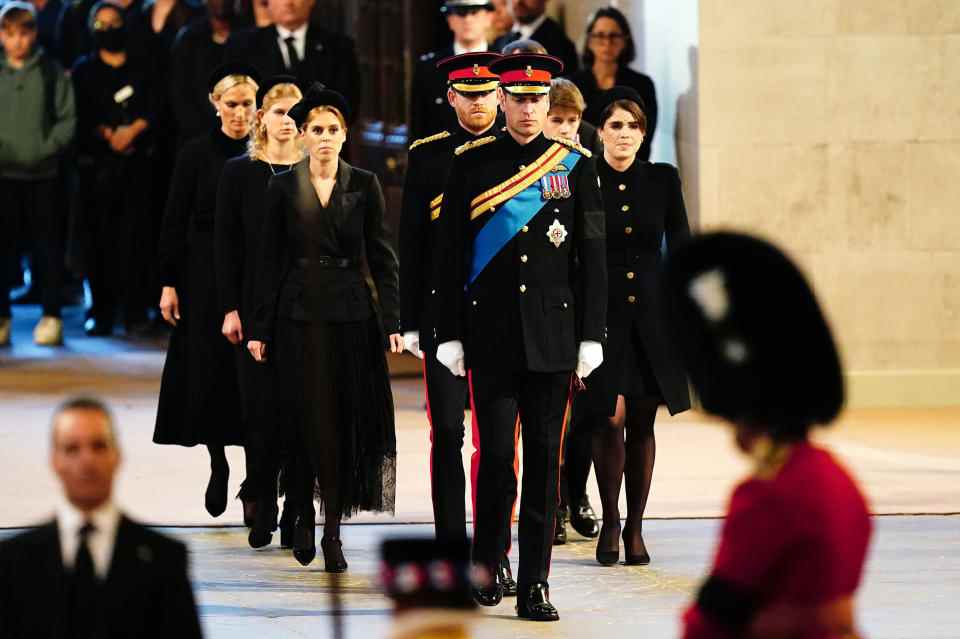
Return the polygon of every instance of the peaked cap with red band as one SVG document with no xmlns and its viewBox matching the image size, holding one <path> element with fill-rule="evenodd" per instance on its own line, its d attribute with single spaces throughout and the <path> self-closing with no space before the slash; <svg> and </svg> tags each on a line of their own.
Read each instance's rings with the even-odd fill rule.
<svg viewBox="0 0 960 639">
<path fill-rule="evenodd" d="M 474 52 L 448 57 L 438 62 L 435 67 L 441 72 L 447 75 L 448 86 L 462 93 L 490 92 L 498 87 L 499 77 L 489 69 L 490 65 L 501 57 L 500 54 L 489 52 Z"/>
<path fill-rule="evenodd" d="M 513 94 L 547 94 L 550 90 L 551 80 L 562 72 L 564 67 L 563 63 L 560 59 L 549 55 L 520 53 L 503 56 L 492 64 L 490 70 L 500 76 L 500 86 L 506 91 Z"/>
</svg>

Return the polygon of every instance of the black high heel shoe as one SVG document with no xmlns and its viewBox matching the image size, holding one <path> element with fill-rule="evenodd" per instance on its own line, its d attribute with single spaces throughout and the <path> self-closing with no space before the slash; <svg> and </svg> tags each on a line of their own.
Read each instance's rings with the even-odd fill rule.
<svg viewBox="0 0 960 639">
<path fill-rule="evenodd" d="M 597 562 L 604 566 L 611 566 L 616 564 L 619 560 L 620 528 L 619 521 L 610 524 L 611 527 L 616 525 L 616 533 L 613 535 L 614 545 L 612 549 L 610 546 L 604 547 L 603 542 L 610 537 L 604 533 L 608 526 L 605 520 L 601 527 L 596 550 L 596 558 Z"/>
<path fill-rule="evenodd" d="M 253 523 L 248 535 L 248 542 L 251 547 L 255 549 L 261 548 L 270 544 L 272 540 L 272 533 L 277 527 L 277 510 L 275 505 L 271 508 L 269 503 L 262 503 L 257 506 Z"/>
<path fill-rule="evenodd" d="M 640 549 L 632 548 L 631 540 L 633 539 L 632 528 L 626 525 L 623 529 L 623 539 L 625 554 L 625 560 L 624 565 L 649 565 L 651 560 L 644 543 L 641 534 L 640 539 Z"/>
<path fill-rule="evenodd" d="M 208 513 L 215 518 L 220 516 L 226 510 L 228 493 L 229 466 L 224 465 L 221 467 L 211 467 L 211 473 L 205 493 L 205 507 Z"/>
<path fill-rule="evenodd" d="M 325 565 L 325 571 L 329 573 L 342 573 L 346 572 L 348 565 L 342 551 L 342 541 L 338 538 L 329 538 L 323 537 L 321 540 L 321 546 L 324 557 Z"/>
<path fill-rule="evenodd" d="M 316 555 L 315 534 L 314 522 L 312 517 L 307 518 L 300 516 L 293 528 L 293 555 L 301 565 L 306 566 L 312 563 Z"/>
</svg>

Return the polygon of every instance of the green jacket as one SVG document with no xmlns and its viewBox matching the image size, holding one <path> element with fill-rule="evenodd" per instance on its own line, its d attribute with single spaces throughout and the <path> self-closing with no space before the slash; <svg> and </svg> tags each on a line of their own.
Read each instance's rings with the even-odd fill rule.
<svg viewBox="0 0 960 639">
<path fill-rule="evenodd" d="M 8 63 L 6 57 L 0 54 L 0 96 L 4 96 L 0 104 L 0 177 L 8 179 L 42 179 L 57 176 L 59 158 L 73 141 L 76 127 L 76 114 L 72 84 L 58 63 L 38 48 L 21 69 L 14 69 Z"/>
</svg>

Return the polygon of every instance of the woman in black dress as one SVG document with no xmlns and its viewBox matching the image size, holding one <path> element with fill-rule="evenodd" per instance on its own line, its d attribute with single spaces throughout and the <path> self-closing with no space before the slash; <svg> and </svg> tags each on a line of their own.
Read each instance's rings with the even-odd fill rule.
<svg viewBox="0 0 960 639">
<path fill-rule="evenodd" d="M 220 174 L 226 161 L 244 152 L 254 114 L 258 80 L 256 71 L 247 65 L 229 64 L 219 67 L 209 79 L 210 99 L 219 113 L 220 125 L 214 130 L 187 143 L 178 155 L 164 217 L 160 243 L 161 311 L 164 320 L 174 326 L 163 371 L 154 438 L 155 443 L 188 446 L 205 444 L 210 454 L 211 473 L 205 495 L 205 508 L 216 518 L 226 510 L 229 469 L 224 452 L 224 445 L 243 445 L 245 441 L 241 418 L 241 407 L 233 349 L 221 334 L 223 315 L 218 304 L 214 270 L 214 214 Z M 244 520 L 252 524 L 255 501 L 242 487 L 240 496 L 244 503 Z"/>
<path fill-rule="evenodd" d="M 587 105 L 582 119 L 596 126 L 600 126 L 600 116 L 603 109 L 602 99 L 605 92 L 615 86 L 626 86 L 634 89 L 642 100 L 644 113 L 647 121 L 646 134 L 638 152 L 638 158 L 644 161 L 649 160 L 652 142 L 658 119 L 658 110 L 654 84 L 651 77 L 628 68 L 635 57 L 635 44 L 628 22 L 622 12 L 612 7 L 600 8 L 590 16 L 586 30 L 586 44 L 583 54 L 584 69 L 569 77 L 580 88 Z"/>
<path fill-rule="evenodd" d="M 254 361 L 245 350 L 245 330 L 251 326 L 254 310 L 254 292 L 261 233 L 266 205 L 266 191 L 271 176 L 288 172 L 303 156 L 298 144 L 296 125 L 286 113 L 303 97 L 294 77 L 276 76 L 261 85 L 258 97 L 259 109 L 251 132 L 248 153 L 229 160 L 224 166 L 219 184 L 215 223 L 215 260 L 218 298 L 223 319 L 222 333 L 236 348 L 236 364 L 247 436 L 248 484 L 257 501 L 256 516 L 247 540 L 255 549 L 269 544 L 277 523 L 277 482 L 282 450 L 277 424 L 278 406 L 276 402 L 275 371 L 271 363 L 263 366 Z M 281 526 L 281 545 L 288 547 L 292 542 L 292 511 L 286 503 Z"/>
<path fill-rule="evenodd" d="M 646 124 L 640 96 L 628 87 L 615 87 L 602 98 L 599 133 L 604 144 L 604 155 L 596 160 L 605 210 L 609 285 L 608 314 L 608 337 L 603 364 L 587 379 L 587 391 L 575 399 L 576 428 L 593 428 L 593 457 L 603 510 L 603 520 L 595 556 L 602 565 L 614 565 L 619 559 L 620 514 L 619 501 L 621 484 L 626 480 L 627 514 L 623 535 L 627 565 L 650 563 L 642 535 L 642 525 L 655 459 L 654 423 L 658 406 L 665 404 L 672 415 L 690 408 L 685 372 L 670 347 L 667 332 L 658 316 L 658 277 L 665 240 L 668 251 L 690 235 L 677 169 L 671 165 L 647 163 L 638 156 Z"/>
<path fill-rule="evenodd" d="M 375 174 L 348 165 L 339 155 L 346 138 L 347 103 L 341 94 L 315 86 L 290 113 L 300 131 L 300 140 L 309 157 L 290 172 L 272 177 L 268 188 L 257 289 L 258 306 L 247 348 L 258 362 L 272 357 L 279 373 L 285 417 L 295 439 L 293 479 L 288 489 L 293 492 L 299 515 L 294 528 L 294 555 L 303 566 L 315 557 L 313 492 L 315 484 L 325 513 L 322 547 L 327 572 L 344 572 L 347 567 L 340 540 L 340 520 L 362 510 L 394 511 L 396 446 L 393 403 L 384 349 L 386 343 L 395 354 L 403 351 L 399 317 L 398 263 L 384 219 L 384 196 Z M 365 256 L 379 298 L 378 310 L 360 267 Z"/>
</svg>

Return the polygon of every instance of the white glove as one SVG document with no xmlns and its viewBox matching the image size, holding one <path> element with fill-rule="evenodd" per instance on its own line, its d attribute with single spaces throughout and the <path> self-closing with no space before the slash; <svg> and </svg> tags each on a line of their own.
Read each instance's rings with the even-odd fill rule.
<svg viewBox="0 0 960 639">
<path fill-rule="evenodd" d="M 408 331 L 403 334 L 403 339 L 405 348 L 416 357 L 423 359 L 424 355 L 420 349 L 420 342 L 419 331 Z"/>
<path fill-rule="evenodd" d="M 593 341 L 585 341 L 580 343 L 576 373 L 580 379 L 584 379 L 590 375 L 594 370 L 602 364 L 603 360 L 603 347 L 599 342 Z"/>
<path fill-rule="evenodd" d="M 464 363 L 464 351 L 462 342 L 457 340 L 442 343 L 438 346 L 436 356 L 437 360 L 449 369 L 453 375 L 464 377 L 466 374 Z"/>
</svg>

